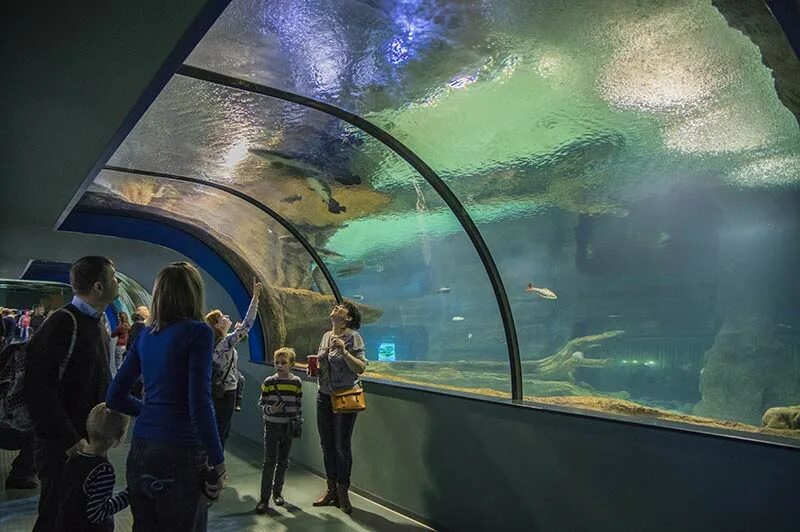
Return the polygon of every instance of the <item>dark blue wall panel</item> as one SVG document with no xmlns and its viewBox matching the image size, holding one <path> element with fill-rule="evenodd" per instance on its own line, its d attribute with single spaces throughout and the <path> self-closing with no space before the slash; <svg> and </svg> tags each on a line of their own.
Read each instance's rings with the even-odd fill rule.
<svg viewBox="0 0 800 532">
<path fill-rule="evenodd" d="M 73 211 L 63 222 L 59 230 L 114 236 L 145 241 L 169 248 L 187 257 L 208 273 L 228 292 L 241 315 L 245 315 L 250 299 L 250 295 L 246 286 L 229 264 L 204 242 L 182 230 L 167 224 L 147 219 L 134 218 L 129 216 Z M 251 361 L 262 362 L 266 359 L 265 355 L 264 332 L 259 318 L 255 323 L 248 338 Z"/>
</svg>

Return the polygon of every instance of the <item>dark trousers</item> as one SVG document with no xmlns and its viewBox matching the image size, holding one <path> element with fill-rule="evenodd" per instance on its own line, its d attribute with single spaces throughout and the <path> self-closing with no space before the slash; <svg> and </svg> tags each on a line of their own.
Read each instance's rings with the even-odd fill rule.
<svg viewBox="0 0 800 532">
<path fill-rule="evenodd" d="M 224 447 L 230 432 L 236 399 L 236 390 L 231 390 L 225 392 L 222 398 L 213 400 L 218 430 L 222 446 Z"/>
<path fill-rule="evenodd" d="M 67 457 L 63 443 L 59 441 L 41 438 L 37 436 L 34 441 L 34 456 L 40 482 L 40 497 L 38 505 L 38 516 L 32 532 L 56 532 L 56 520 L 60 498 L 60 483 Z"/>
<path fill-rule="evenodd" d="M 271 493 L 281 493 L 284 483 L 292 444 L 292 440 L 289 436 L 289 423 L 279 423 L 265 422 L 264 439 L 264 458 L 262 470 L 261 491 L 261 499 L 268 499 Z"/>
<path fill-rule="evenodd" d="M 131 509 L 133 516 L 133 532 L 149 532 L 153 531 L 168 532 L 205 532 L 207 506 L 201 501 L 200 484 L 201 473 L 207 465 L 207 454 L 199 448 L 189 448 L 171 445 L 167 443 L 144 440 L 134 440 L 128 453 L 126 475 L 130 496 Z"/>
<path fill-rule="evenodd" d="M 349 487 L 353 459 L 352 458 L 351 441 L 357 413 L 342 414 L 333 414 L 330 396 L 323 393 L 318 393 L 317 400 L 317 422 L 327 479 Z"/>
<path fill-rule="evenodd" d="M 243 374 L 239 373 L 237 389 L 236 390 L 236 394 L 235 407 L 241 407 L 241 405 L 244 393 L 244 389 L 246 384 L 246 379 Z"/>
<path fill-rule="evenodd" d="M 0 428 L 0 448 L 11 450 L 19 450 L 18 455 L 12 462 L 8 477 L 10 479 L 35 479 L 36 475 L 34 440 L 33 432 L 22 432 L 4 428 Z"/>
<path fill-rule="evenodd" d="M 19 479 L 35 479 L 37 474 L 35 459 L 35 453 L 33 435 L 31 434 L 28 440 L 21 447 L 19 454 L 12 462 L 8 478 Z"/>
</svg>

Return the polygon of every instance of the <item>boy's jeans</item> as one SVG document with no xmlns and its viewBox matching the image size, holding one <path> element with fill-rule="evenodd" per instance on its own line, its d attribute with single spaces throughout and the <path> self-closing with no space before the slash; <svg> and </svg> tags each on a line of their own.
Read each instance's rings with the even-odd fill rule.
<svg viewBox="0 0 800 532">
<path fill-rule="evenodd" d="M 289 435 L 289 423 L 273 423 L 265 420 L 264 441 L 264 458 L 262 471 L 261 494 L 262 499 L 268 500 L 271 493 L 281 493 L 284 483 L 292 441 Z"/>
</svg>

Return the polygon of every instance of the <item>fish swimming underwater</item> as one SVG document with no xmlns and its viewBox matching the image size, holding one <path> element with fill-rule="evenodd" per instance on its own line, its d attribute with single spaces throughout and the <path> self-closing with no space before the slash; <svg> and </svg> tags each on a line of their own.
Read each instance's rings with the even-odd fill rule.
<svg viewBox="0 0 800 532">
<path fill-rule="evenodd" d="M 356 275 L 364 271 L 366 265 L 362 262 L 355 262 L 345 266 L 337 270 L 337 275 L 344 277 L 348 277 Z"/>
<path fill-rule="evenodd" d="M 354 185 L 361 184 L 361 178 L 348 170 L 345 164 L 333 162 L 327 159 L 319 162 L 312 157 L 285 152 L 277 150 L 258 148 L 251 148 L 247 150 L 266 161 L 273 167 L 277 169 L 288 169 L 306 179 L 307 184 L 328 206 L 329 212 L 336 214 L 346 212 L 346 208 L 333 199 L 330 188 L 330 182 L 335 181 L 343 185 Z M 290 203 L 303 198 L 299 194 L 285 199 Z M 292 199 L 296 197 L 300 199 Z"/>
<path fill-rule="evenodd" d="M 360 294 L 356 294 L 356 295 L 351 296 L 351 299 L 356 300 L 363 300 L 364 298 L 364 296 Z"/>
<path fill-rule="evenodd" d="M 438 289 L 437 292 L 438 293 L 442 294 L 451 292 L 451 288 L 449 287 L 442 287 Z"/>
<path fill-rule="evenodd" d="M 306 178 L 306 183 L 310 189 L 320 197 L 323 203 L 327 204 L 328 208 L 328 211 L 334 214 L 339 214 L 346 212 L 346 208 L 339 203 L 332 197 L 331 190 L 328 184 L 315 178 Z"/>
<path fill-rule="evenodd" d="M 289 196 L 282 199 L 280 201 L 284 203 L 294 203 L 298 201 L 302 200 L 303 197 L 299 195 L 295 194 L 290 196 Z"/>
<path fill-rule="evenodd" d="M 457 322 L 464 321 L 465 319 L 464 317 L 460 316 L 453 316 L 452 319 L 452 321 Z"/>
<path fill-rule="evenodd" d="M 529 283 L 525 290 L 526 292 L 530 293 L 534 293 L 539 296 L 546 299 L 557 299 L 557 295 L 554 292 L 547 288 L 540 287 L 536 287 L 531 283 Z"/>
<path fill-rule="evenodd" d="M 325 248 L 316 248 L 317 253 L 322 257 L 333 258 L 344 258 L 344 255 L 341 254 L 329 249 Z"/>
</svg>

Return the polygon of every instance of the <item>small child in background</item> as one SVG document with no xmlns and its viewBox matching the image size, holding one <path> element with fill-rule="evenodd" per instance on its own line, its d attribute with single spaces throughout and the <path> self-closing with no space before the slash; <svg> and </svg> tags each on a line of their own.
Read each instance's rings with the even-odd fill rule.
<svg viewBox="0 0 800 532">
<path fill-rule="evenodd" d="M 55 529 L 64 532 L 114 532 L 114 515 L 129 505 L 128 489 L 113 495 L 115 480 L 114 470 L 107 457 L 108 450 L 117 446 L 124 441 L 129 422 L 128 416 L 108 409 L 105 403 L 100 403 L 91 410 L 87 420 L 88 444 L 67 460 L 65 467 L 61 487 L 61 498 Z"/>
<path fill-rule="evenodd" d="M 277 507 L 285 503 L 282 493 L 292 442 L 290 434 L 290 424 L 291 418 L 301 418 L 302 380 L 290 372 L 295 363 L 296 355 L 293 349 L 284 347 L 275 351 L 274 356 L 275 374 L 266 378 L 262 384 L 259 404 L 262 408 L 265 425 L 264 436 L 264 457 L 261 486 L 261 494 L 255 513 L 264 514 L 269 507 L 270 492 Z"/>
</svg>

